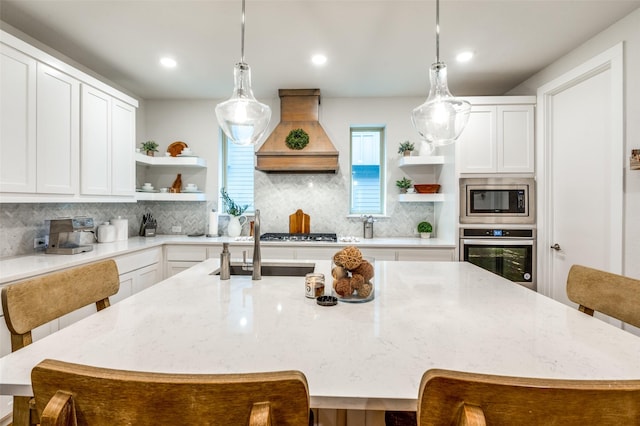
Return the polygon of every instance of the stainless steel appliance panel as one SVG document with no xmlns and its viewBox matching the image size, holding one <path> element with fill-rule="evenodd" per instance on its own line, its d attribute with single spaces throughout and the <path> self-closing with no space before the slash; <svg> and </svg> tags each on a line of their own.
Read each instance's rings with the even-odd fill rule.
<svg viewBox="0 0 640 426">
<path fill-rule="evenodd" d="M 460 183 L 460 223 L 465 224 L 535 224 L 535 180 L 531 178 L 461 178 Z"/>
<path fill-rule="evenodd" d="M 530 289 L 535 291 L 537 289 L 535 273 L 536 255 L 535 229 L 531 229 L 463 228 L 460 232 L 460 260 L 467 261 Z"/>
</svg>

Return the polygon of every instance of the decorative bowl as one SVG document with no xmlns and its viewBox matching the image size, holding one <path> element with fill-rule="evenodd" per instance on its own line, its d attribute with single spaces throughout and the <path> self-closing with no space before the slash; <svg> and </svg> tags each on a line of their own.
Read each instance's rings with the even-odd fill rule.
<svg viewBox="0 0 640 426">
<path fill-rule="evenodd" d="M 423 194 L 433 193 L 437 193 L 439 190 L 441 185 L 437 184 L 415 184 L 414 187 L 417 192 Z"/>
</svg>

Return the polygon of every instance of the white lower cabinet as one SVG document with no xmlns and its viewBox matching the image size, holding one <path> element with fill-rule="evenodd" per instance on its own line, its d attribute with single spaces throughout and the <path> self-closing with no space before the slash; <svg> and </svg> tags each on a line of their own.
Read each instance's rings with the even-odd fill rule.
<svg viewBox="0 0 640 426">
<path fill-rule="evenodd" d="M 120 256 L 114 258 L 118 267 L 120 282 L 120 288 L 118 293 L 110 298 L 110 303 L 114 304 L 162 280 L 162 265 L 161 260 L 162 256 L 160 247 L 146 250 Z M 96 306 L 93 304 L 85 307 L 63 316 L 58 319 L 59 330 L 82 319 L 96 312 Z"/>
<path fill-rule="evenodd" d="M 455 249 L 440 249 L 432 248 L 430 249 L 402 249 L 397 251 L 397 260 L 402 261 L 455 261 Z"/>
<path fill-rule="evenodd" d="M 165 278 L 167 278 L 177 274 L 199 263 L 208 258 L 208 246 L 174 245 L 167 245 L 165 248 L 165 257 L 166 261 L 165 272 Z"/>
</svg>

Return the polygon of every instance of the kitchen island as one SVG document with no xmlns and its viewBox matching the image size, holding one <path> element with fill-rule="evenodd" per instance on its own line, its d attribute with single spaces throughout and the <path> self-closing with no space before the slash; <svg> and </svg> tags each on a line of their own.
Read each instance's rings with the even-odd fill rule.
<svg viewBox="0 0 640 426">
<path fill-rule="evenodd" d="M 227 282 L 210 273 L 218 268 L 218 260 L 210 259 L 28 346 L 0 359 L 0 395 L 31 395 L 30 370 L 45 357 L 116 369 L 180 373 L 231 373 L 296 369 L 307 375 L 312 407 L 366 410 L 415 410 L 421 376 L 430 367 L 516 376 L 579 379 L 640 379 L 640 338 L 465 262 L 375 262 L 375 298 L 372 302 L 325 307 L 304 296 L 304 277 L 266 277 L 254 282 L 250 276 L 233 276 Z M 330 261 L 317 261 L 315 270 L 330 278 Z"/>
</svg>

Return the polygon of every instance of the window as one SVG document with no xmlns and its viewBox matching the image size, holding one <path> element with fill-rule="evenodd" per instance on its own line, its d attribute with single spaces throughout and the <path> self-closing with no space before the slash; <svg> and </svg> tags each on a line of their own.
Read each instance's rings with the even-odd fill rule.
<svg viewBox="0 0 640 426">
<path fill-rule="evenodd" d="M 384 214 L 385 201 L 384 196 L 384 175 L 385 153 L 384 130 L 383 126 L 375 128 L 351 128 L 351 151 L 350 214 Z"/>
<path fill-rule="evenodd" d="M 255 153 L 253 145 L 239 145 L 232 143 L 221 131 L 222 149 L 222 166 L 221 187 L 225 188 L 227 192 L 234 201 L 241 206 L 245 205 L 249 205 L 248 212 L 254 211 L 254 159 Z M 221 213 L 224 207 L 219 203 L 219 209 Z"/>
</svg>

